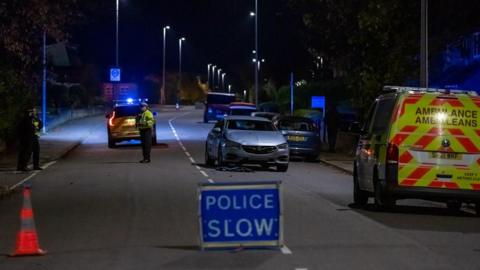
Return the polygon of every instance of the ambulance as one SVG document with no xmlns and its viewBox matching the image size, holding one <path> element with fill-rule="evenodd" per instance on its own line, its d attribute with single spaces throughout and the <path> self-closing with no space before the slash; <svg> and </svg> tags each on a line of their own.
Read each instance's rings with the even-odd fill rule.
<svg viewBox="0 0 480 270">
<path fill-rule="evenodd" d="M 365 205 L 370 197 L 374 197 L 375 205 L 381 209 L 393 207 L 397 200 L 415 198 L 443 202 L 452 210 L 457 210 L 465 203 L 474 204 L 476 213 L 480 215 L 480 101 L 476 92 L 456 90 L 386 86 L 382 95 L 377 98 L 368 113 L 367 120 L 362 128 L 354 162 L 353 187 L 354 202 L 358 205 Z"/>
</svg>

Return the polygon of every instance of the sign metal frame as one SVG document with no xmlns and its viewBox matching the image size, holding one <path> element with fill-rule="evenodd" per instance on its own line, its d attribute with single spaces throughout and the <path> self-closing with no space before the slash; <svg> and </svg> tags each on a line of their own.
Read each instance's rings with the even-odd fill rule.
<svg viewBox="0 0 480 270">
<path fill-rule="evenodd" d="M 197 190 L 198 208 L 199 240 L 201 250 L 216 248 L 226 248 L 249 247 L 284 247 L 284 217 L 283 194 L 283 187 L 281 181 L 265 181 L 263 182 L 228 182 L 206 183 L 200 183 Z M 278 240 L 266 241 L 246 241 L 212 242 L 205 242 L 203 238 L 202 211 L 202 191 L 221 190 L 262 190 L 265 189 L 278 189 L 279 211 L 278 222 L 279 230 Z"/>
</svg>

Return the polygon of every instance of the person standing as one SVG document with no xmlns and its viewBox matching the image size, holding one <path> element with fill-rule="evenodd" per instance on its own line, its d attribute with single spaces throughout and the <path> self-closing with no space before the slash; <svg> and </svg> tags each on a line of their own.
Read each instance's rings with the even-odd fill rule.
<svg viewBox="0 0 480 270">
<path fill-rule="evenodd" d="M 148 104 L 143 102 L 141 105 L 141 109 L 142 113 L 137 117 L 137 128 L 139 128 L 141 141 L 143 158 L 139 163 L 150 163 L 150 157 L 152 142 L 152 130 L 155 124 L 155 120 L 153 114 L 149 109 Z"/>
<path fill-rule="evenodd" d="M 43 123 L 39 118 L 36 110 L 37 109 L 33 108 L 26 111 L 19 123 L 17 132 L 19 140 L 19 147 L 17 169 L 19 171 L 28 171 L 27 167 L 33 152 L 33 170 L 42 170 L 39 164 L 40 158 L 40 146 L 39 142 L 40 132 L 43 127 Z"/>
<path fill-rule="evenodd" d="M 335 105 L 331 103 L 329 103 L 327 107 L 325 119 L 325 122 L 327 130 L 328 142 L 329 148 L 329 152 L 335 152 L 336 142 L 338 130 L 339 115 Z"/>
</svg>

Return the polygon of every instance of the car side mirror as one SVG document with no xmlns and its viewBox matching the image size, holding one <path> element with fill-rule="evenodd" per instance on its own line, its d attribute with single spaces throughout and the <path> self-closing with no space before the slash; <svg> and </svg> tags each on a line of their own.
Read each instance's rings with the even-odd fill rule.
<svg viewBox="0 0 480 270">
<path fill-rule="evenodd" d="M 218 133 L 216 134 L 221 133 L 221 129 L 219 127 L 215 127 L 214 129 L 213 127 L 213 131 L 212 129 L 213 133 Z"/>
</svg>

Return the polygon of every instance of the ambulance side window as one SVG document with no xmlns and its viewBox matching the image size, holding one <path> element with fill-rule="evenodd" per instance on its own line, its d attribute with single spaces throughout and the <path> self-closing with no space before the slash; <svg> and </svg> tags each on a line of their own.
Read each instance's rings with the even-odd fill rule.
<svg viewBox="0 0 480 270">
<path fill-rule="evenodd" d="M 362 129 L 362 133 L 367 136 L 370 135 L 371 135 L 371 125 L 373 120 L 373 116 L 378 103 L 378 101 L 374 101 L 376 102 L 372 104 L 369 110 L 367 115 L 366 120 Z"/>
<path fill-rule="evenodd" d="M 395 103 L 395 99 L 389 98 L 387 99 L 382 99 L 378 101 L 378 104 L 376 109 L 372 127 L 371 132 L 372 130 L 372 134 L 383 134 L 388 128 L 394 107 Z"/>
</svg>

